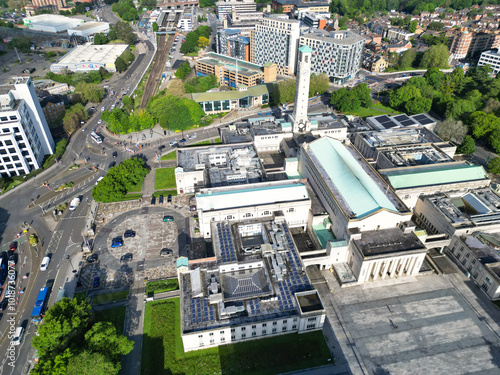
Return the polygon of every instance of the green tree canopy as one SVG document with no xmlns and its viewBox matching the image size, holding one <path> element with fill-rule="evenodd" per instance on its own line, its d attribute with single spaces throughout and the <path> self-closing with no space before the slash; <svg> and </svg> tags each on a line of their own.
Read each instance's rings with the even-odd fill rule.
<svg viewBox="0 0 500 375">
<path fill-rule="evenodd" d="M 192 68 L 187 60 L 178 67 L 175 73 L 176 77 L 177 77 L 181 79 L 185 79 L 186 76 L 191 72 Z"/>
<path fill-rule="evenodd" d="M 493 158 L 495 159 L 491 159 L 488 163 L 488 170 L 492 173 L 498 175 L 500 174 L 500 158 L 498 157 Z"/>
<path fill-rule="evenodd" d="M 464 139 L 462 143 L 457 147 L 457 153 L 460 154 L 466 154 L 468 155 L 474 153 L 475 149 L 475 143 L 473 138 L 469 135 L 467 135 Z"/>
<path fill-rule="evenodd" d="M 76 91 L 81 93 L 84 100 L 96 103 L 100 102 L 104 96 L 104 89 L 97 84 L 91 83 L 87 83 L 82 81 L 76 85 Z"/>
<path fill-rule="evenodd" d="M 448 62 L 449 54 L 448 47 L 445 45 L 439 44 L 441 45 L 434 45 L 429 48 L 424 54 L 420 63 L 420 67 L 425 69 L 432 68 L 448 68 Z"/>
</svg>

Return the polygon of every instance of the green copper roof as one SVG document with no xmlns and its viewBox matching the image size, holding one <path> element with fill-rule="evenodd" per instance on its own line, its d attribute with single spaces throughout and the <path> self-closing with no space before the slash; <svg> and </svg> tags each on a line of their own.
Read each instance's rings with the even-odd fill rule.
<svg viewBox="0 0 500 375">
<path fill-rule="evenodd" d="M 391 185 L 394 189 L 400 189 L 423 186 L 448 184 L 478 180 L 487 179 L 486 173 L 482 166 L 464 164 L 452 165 L 436 165 L 431 168 L 420 169 L 400 170 L 382 172 L 388 179 Z"/>
<path fill-rule="evenodd" d="M 187 94 L 186 96 L 191 99 L 197 102 L 215 101 L 228 100 L 235 100 L 250 96 L 253 97 L 261 96 L 265 94 L 269 94 L 266 84 L 263 85 L 258 85 L 250 87 L 243 91 L 233 90 L 229 91 L 209 92 Z"/>
<path fill-rule="evenodd" d="M 326 180 L 330 180 L 340 195 L 337 199 L 342 199 L 357 217 L 362 217 L 381 209 L 385 209 L 393 211 L 398 211 L 382 189 L 377 184 L 373 177 L 366 172 L 360 164 L 341 142 L 328 137 L 323 137 L 309 144 L 310 149 L 315 155 L 327 175 L 322 177 Z"/>
<path fill-rule="evenodd" d="M 179 257 L 178 259 L 177 257 L 176 264 L 177 268 L 184 266 L 187 267 L 188 265 L 188 258 L 186 257 Z"/>
<path fill-rule="evenodd" d="M 309 46 L 305 45 L 301 47 L 300 46 L 299 51 L 302 53 L 312 53 L 313 51 Z"/>
</svg>

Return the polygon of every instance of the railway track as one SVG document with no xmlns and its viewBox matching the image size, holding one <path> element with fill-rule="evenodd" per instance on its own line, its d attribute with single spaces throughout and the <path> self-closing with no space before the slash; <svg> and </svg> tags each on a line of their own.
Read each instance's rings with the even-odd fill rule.
<svg viewBox="0 0 500 375">
<path fill-rule="evenodd" d="M 173 44 L 176 35 L 159 35 L 158 40 L 158 48 L 156 52 L 152 67 L 145 85 L 140 107 L 145 108 L 150 98 L 155 95 L 161 79 L 161 75 L 165 67 L 168 54 Z M 174 23 L 176 25 L 181 14 L 177 14 Z M 165 17 L 162 24 L 163 28 L 167 23 L 167 17 Z"/>
</svg>

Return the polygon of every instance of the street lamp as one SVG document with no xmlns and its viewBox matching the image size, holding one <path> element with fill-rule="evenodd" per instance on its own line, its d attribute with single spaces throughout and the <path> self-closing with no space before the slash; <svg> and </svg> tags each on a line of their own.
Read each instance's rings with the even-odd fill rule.
<svg viewBox="0 0 500 375">
<path fill-rule="evenodd" d="M 75 273 L 78 271 L 76 270 L 75 270 L 72 264 L 70 257 L 70 255 L 67 255 L 66 258 L 69 262 L 73 271 L 71 272 Z"/>
</svg>

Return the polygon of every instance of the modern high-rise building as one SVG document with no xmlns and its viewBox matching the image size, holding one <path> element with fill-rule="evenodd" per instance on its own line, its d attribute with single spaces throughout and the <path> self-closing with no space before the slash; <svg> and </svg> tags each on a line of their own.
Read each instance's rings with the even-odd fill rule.
<svg viewBox="0 0 500 375">
<path fill-rule="evenodd" d="M 363 37 L 351 31 L 335 31 L 329 32 L 325 30 L 318 30 L 314 32 L 304 35 L 300 37 L 300 46 L 307 45 L 313 50 L 312 57 L 311 72 L 317 74 L 326 73 L 334 83 L 343 83 L 348 80 L 354 78 L 358 73 L 361 67 L 365 41 Z"/>
<path fill-rule="evenodd" d="M 216 38 L 216 50 L 218 54 L 224 55 L 246 61 L 250 61 L 250 38 L 242 36 L 240 29 L 222 29 L 217 31 Z"/>
<path fill-rule="evenodd" d="M 227 15 L 234 11 L 238 13 L 255 12 L 257 8 L 256 9 L 256 4 L 254 0 L 244 0 L 240 1 L 219 1 L 215 3 L 216 13 L 219 20 L 225 19 Z"/>
<path fill-rule="evenodd" d="M 465 30 L 459 34 L 454 37 L 450 48 L 450 52 L 453 58 L 457 59 L 461 59 L 465 58 L 469 50 L 471 43 L 472 39 L 472 35 L 469 31 Z"/>
<path fill-rule="evenodd" d="M 0 176 L 8 176 L 26 174 L 32 170 L 40 168 L 45 155 L 54 153 L 54 142 L 35 91 L 34 85 L 29 77 L 20 77 L 14 79 L 14 84 L 0 85 Z"/>
<path fill-rule="evenodd" d="M 262 24 L 256 26 L 256 28 L 251 37 L 251 62 L 262 65 L 268 62 L 276 63 L 278 67 L 278 74 L 283 75 L 294 75 L 296 67 L 298 44 L 300 33 L 300 21 L 287 19 L 277 16 L 270 16 L 263 19 Z"/>
</svg>

